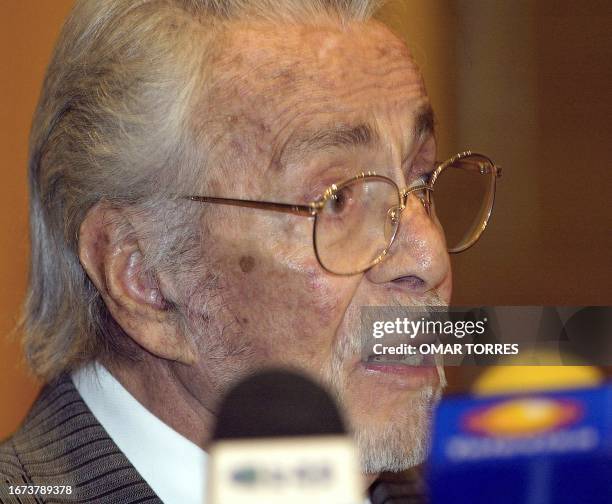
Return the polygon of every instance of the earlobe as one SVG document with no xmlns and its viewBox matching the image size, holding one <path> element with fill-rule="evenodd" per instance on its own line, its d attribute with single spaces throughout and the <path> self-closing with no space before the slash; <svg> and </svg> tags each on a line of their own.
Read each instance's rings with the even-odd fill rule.
<svg viewBox="0 0 612 504">
<path fill-rule="evenodd" d="M 79 243 L 79 256 L 82 265 L 101 295 L 110 313 L 126 334 L 147 351 L 161 358 L 178 361 L 188 364 L 195 362 L 194 352 L 186 338 L 179 332 L 155 277 L 144 270 L 144 258 L 137 241 L 119 230 L 129 226 L 127 219 L 119 210 L 104 208 L 99 203 L 89 211 L 80 228 Z"/>
</svg>

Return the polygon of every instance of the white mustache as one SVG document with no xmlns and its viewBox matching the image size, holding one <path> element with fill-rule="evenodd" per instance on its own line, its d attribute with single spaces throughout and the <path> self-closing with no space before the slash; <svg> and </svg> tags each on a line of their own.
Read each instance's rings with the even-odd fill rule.
<svg viewBox="0 0 612 504">
<path fill-rule="evenodd" d="M 343 376 L 342 371 L 343 365 L 350 363 L 359 358 L 362 344 L 360 331 L 361 317 L 361 307 L 357 306 L 350 306 L 345 315 L 348 322 L 347 330 L 343 338 L 340 338 L 333 348 L 331 362 L 331 368 L 323 369 L 322 376 L 325 376 L 332 386 L 333 391 L 337 394 L 341 394 L 342 386 L 340 382 Z M 400 304 L 397 299 L 391 303 L 387 302 L 384 306 L 399 306 L 422 307 L 425 312 L 430 307 L 444 307 L 448 306 L 435 291 L 431 290 L 418 302 L 411 302 L 407 303 L 404 301 Z M 436 366 L 439 378 L 440 389 L 444 388 L 447 383 L 443 366 L 440 358 L 436 355 Z"/>
<path fill-rule="evenodd" d="M 337 343 L 334 353 L 338 353 L 338 357 L 345 361 L 349 359 L 354 358 L 360 354 L 362 345 L 360 328 L 361 320 L 361 307 L 350 307 L 346 314 L 348 318 L 350 326 L 344 338 Z M 436 307 L 446 307 L 448 306 L 440 297 L 437 292 L 432 290 L 426 293 L 425 297 L 420 299 L 419 302 L 411 302 L 407 303 L 404 299 L 401 304 L 396 300 L 381 306 L 404 307 L 419 307 L 423 309 L 423 312 L 434 312 L 429 308 Z"/>
</svg>

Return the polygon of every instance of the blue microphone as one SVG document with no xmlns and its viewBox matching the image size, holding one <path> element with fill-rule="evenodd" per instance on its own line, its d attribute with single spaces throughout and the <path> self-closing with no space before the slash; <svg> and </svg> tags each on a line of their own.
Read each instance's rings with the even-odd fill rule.
<svg viewBox="0 0 612 504">
<path fill-rule="evenodd" d="M 529 391 L 483 397 L 467 396 L 447 399 L 441 402 L 434 419 L 432 447 L 427 469 L 427 478 L 431 504 L 453 503 L 458 504 L 608 504 L 612 502 L 612 387 L 609 383 L 568 390 Z"/>
</svg>

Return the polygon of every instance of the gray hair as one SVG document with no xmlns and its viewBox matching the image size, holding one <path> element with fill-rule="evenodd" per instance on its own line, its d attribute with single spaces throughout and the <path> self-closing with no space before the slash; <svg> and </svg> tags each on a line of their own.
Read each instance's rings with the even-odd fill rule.
<svg viewBox="0 0 612 504">
<path fill-rule="evenodd" d="M 156 245 L 144 252 L 148 272 L 170 269 L 179 261 L 190 260 L 186 251 L 196 248 L 197 232 L 185 233 L 189 222 L 197 222 L 197 216 L 176 211 L 177 196 L 202 185 L 199 175 L 205 163 L 204 133 L 195 131 L 190 113 L 200 98 L 196 90 L 204 88 L 206 48 L 214 44 L 214 27 L 235 20 L 255 18 L 275 22 L 308 23 L 324 15 L 342 21 L 366 21 L 379 4 L 372 0 L 78 0 L 63 29 L 47 71 L 31 134 L 29 164 L 31 261 L 28 290 L 22 322 L 26 357 L 35 374 L 47 381 L 101 355 L 130 355 L 125 335 L 112 318 L 99 293 L 80 264 L 78 253 L 79 229 L 88 211 L 98 202 L 139 213 Z"/>
</svg>

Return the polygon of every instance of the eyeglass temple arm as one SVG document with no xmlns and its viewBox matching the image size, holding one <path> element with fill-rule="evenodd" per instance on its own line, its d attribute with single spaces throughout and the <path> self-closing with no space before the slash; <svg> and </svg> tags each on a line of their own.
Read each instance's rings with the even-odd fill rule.
<svg viewBox="0 0 612 504">
<path fill-rule="evenodd" d="M 308 205 L 295 205 L 282 203 L 259 201 L 225 198 L 202 196 L 188 196 L 187 199 L 198 202 L 229 205 L 243 207 L 256 208 L 311 217 L 316 214 L 317 206 L 315 202 Z"/>
</svg>

